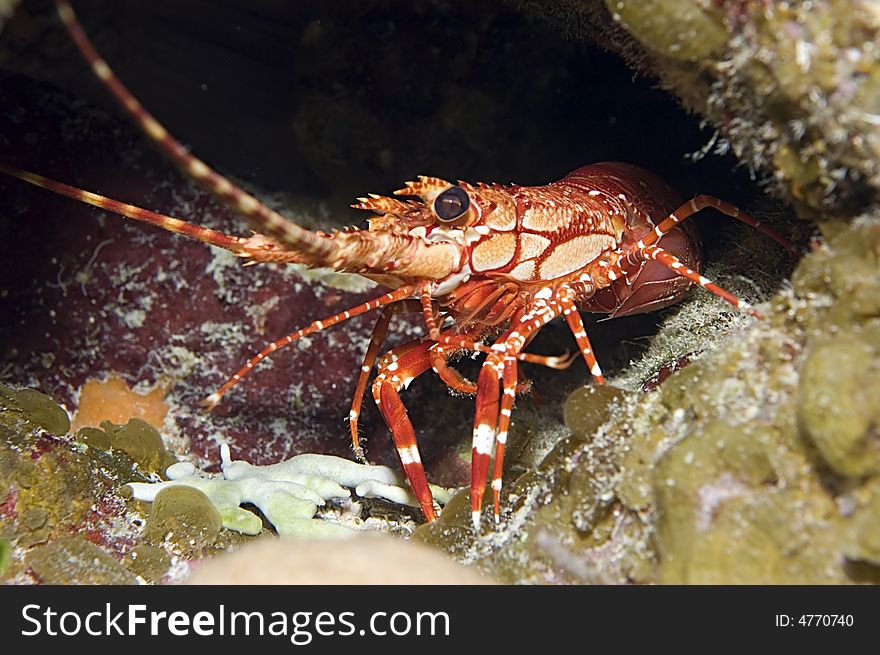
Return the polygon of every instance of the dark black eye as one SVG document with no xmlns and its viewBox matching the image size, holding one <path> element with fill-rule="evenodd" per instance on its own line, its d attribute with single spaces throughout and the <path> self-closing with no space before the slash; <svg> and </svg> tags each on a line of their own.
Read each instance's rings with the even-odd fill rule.
<svg viewBox="0 0 880 655">
<path fill-rule="evenodd" d="M 470 201 L 466 191 L 460 187 L 451 187 L 439 195 L 434 202 L 434 210 L 439 219 L 443 221 L 452 221 L 462 216 L 469 208 Z"/>
</svg>

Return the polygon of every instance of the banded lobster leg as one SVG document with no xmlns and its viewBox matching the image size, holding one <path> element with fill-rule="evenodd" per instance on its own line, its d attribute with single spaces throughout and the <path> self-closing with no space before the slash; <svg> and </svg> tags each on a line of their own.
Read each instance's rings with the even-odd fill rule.
<svg viewBox="0 0 880 655">
<path fill-rule="evenodd" d="M 757 318 L 763 318 L 760 312 L 755 309 L 748 303 L 713 282 L 698 272 L 689 268 L 676 257 L 667 251 L 659 247 L 651 245 L 641 248 L 630 253 L 622 266 L 620 263 L 609 269 L 612 274 L 624 276 L 631 268 L 645 261 L 656 261 L 665 266 L 678 275 L 687 279 L 727 302 L 738 309 L 748 312 Z"/>
<path fill-rule="evenodd" d="M 761 314 L 747 303 L 701 274 L 686 265 L 670 252 L 654 244 L 677 227 L 681 223 L 706 207 L 712 207 L 726 215 L 745 223 L 778 243 L 792 256 L 797 256 L 797 251 L 793 243 L 775 230 L 765 225 L 732 205 L 713 196 L 699 195 L 679 207 L 634 244 L 616 263 L 606 267 L 604 272 L 609 281 L 613 282 L 632 274 L 640 265 L 647 261 L 656 261 L 677 275 L 687 279 L 724 300 L 735 307 L 760 318 Z"/>
<path fill-rule="evenodd" d="M 392 316 L 398 312 L 419 311 L 419 308 L 411 308 L 411 301 L 404 300 L 386 306 L 377 318 L 358 378 L 349 414 L 350 431 L 353 451 L 359 461 L 366 463 L 366 457 L 360 442 L 358 423 L 364 395 L 368 384 L 370 373 L 377 360 L 379 350 L 386 337 Z"/>
<path fill-rule="evenodd" d="M 321 331 L 333 325 L 378 308 L 390 305 L 404 300 L 413 294 L 415 288 L 411 285 L 401 287 L 380 297 L 324 319 L 316 321 L 305 327 L 269 344 L 253 357 L 236 373 L 230 378 L 215 392 L 201 402 L 209 410 L 213 409 L 220 401 L 223 395 L 227 392 L 265 358 L 279 349 L 306 335 Z"/>
<path fill-rule="evenodd" d="M 428 330 L 428 337 L 439 345 L 435 352 L 436 357 L 445 352 L 459 350 L 467 350 L 477 352 L 489 353 L 493 352 L 493 347 L 481 342 L 471 333 L 464 332 L 458 333 L 449 331 L 441 332 L 438 326 L 431 297 L 429 284 L 422 284 L 419 293 L 424 321 Z M 556 356 L 543 356 L 530 353 L 519 352 L 515 355 L 518 360 L 541 365 L 550 368 L 562 370 L 570 366 L 576 357 L 574 353 Z M 477 389 L 472 383 L 468 383 L 467 388 L 459 389 L 467 393 L 476 393 Z M 443 377 L 443 373 L 439 370 L 435 369 L 437 373 Z M 449 384 L 453 389 L 455 385 Z"/>
<path fill-rule="evenodd" d="M 434 341 L 419 339 L 400 346 L 386 353 L 380 361 L 377 375 L 372 387 L 373 397 L 392 435 L 402 467 L 427 521 L 433 521 L 436 517 L 433 499 L 426 477 L 416 439 L 415 432 L 404 405 L 399 395 L 400 390 L 408 386 L 411 381 L 432 367 L 430 352 L 434 345 Z"/>
<path fill-rule="evenodd" d="M 370 373 L 378 358 L 378 352 L 386 337 L 392 315 L 399 313 L 417 313 L 422 311 L 416 299 L 408 299 L 386 306 L 376 321 L 358 378 L 349 415 L 350 432 L 355 455 L 361 462 L 366 462 L 366 457 L 360 442 L 358 424 L 365 392 L 368 385 Z M 476 384 L 466 379 L 454 368 L 449 365 L 449 359 L 457 349 L 445 348 L 438 344 L 430 350 L 430 366 L 450 389 L 465 394 L 475 394 L 477 390 Z M 526 361 L 559 369 L 564 368 L 570 364 L 573 358 L 569 356 L 541 356 L 524 353 L 520 357 Z M 517 392 L 526 392 L 530 386 L 526 381 L 517 387 Z M 463 333 L 472 338 L 477 331 Z"/>
<path fill-rule="evenodd" d="M 431 350 L 432 360 L 432 368 L 450 389 L 465 394 L 476 394 L 478 389 L 476 383 L 466 379 L 454 368 L 448 365 L 448 361 L 453 354 L 462 348 L 452 348 L 438 344 Z M 576 358 L 577 352 L 558 356 L 548 356 L 529 353 L 518 353 L 517 360 L 539 365 L 558 370 L 562 370 L 571 365 Z M 516 390 L 517 394 L 526 393 L 531 390 L 531 382 L 520 377 Z"/>
<path fill-rule="evenodd" d="M 437 351 L 444 351 L 439 356 L 442 363 L 438 373 L 448 386 L 467 393 L 475 391 L 480 395 L 479 382 L 475 385 L 463 379 L 454 369 L 445 365 L 450 352 L 444 349 L 432 339 L 426 338 L 413 341 L 393 349 L 384 355 L 378 366 L 377 376 L 372 387 L 373 397 L 390 431 L 405 473 L 427 520 L 436 518 L 432 495 L 426 478 L 413 427 L 399 393 L 417 377 L 438 363 Z M 509 358 L 513 363 L 506 384 L 511 390 L 507 413 L 508 419 L 518 385 L 516 364 L 518 360 L 517 353 L 511 353 Z M 545 358 L 556 366 L 561 358 L 537 356 L 529 359 L 541 364 Z M 440 332 L 441 336 L 455 336 L 451 332 Z"/>
<path fill-rule="evenodd" d="M 640 250 L 652 245 L 682 222 L 689 218 L 704 208 L 711 207 L 730 217 L 740 221 L 752 227 L 756 230 L 780 244 L 792 257 L 797 257 L 798 253 L 793 243 L 784 236 L 775 230 L 742 211 L 734 205 L 713 196 L 702 194 L 696 196 L 676 209 L 667 217 L 655 226 L 653 230 L 638 241 L 635 245 L 636 250 Z"/>
<path fill-rule="evenodd" d="M 500 521 L 500 500 L 504 456 L 517 384 L 518 362 L 522 357 L 522 350 L 542 327 L 558 316 L 564 315 L 575 334 L 585 360 L 599 382 L 604 382 L 574 303 L 576 292 L 564 284 L 552 298 L 535 298 L 529 307 L 516 317 L 510 329 L 496 341 L 481 368 L 477 382 L 476 412 L 473 431 L 471 492 L 472 506 L 472 519 L 475 529 L 480 529 L 482 501 L 488 474 L 490 456 L 494 445 L 495 457 L 492 481 L 494 516 L 496 522 Z"/>
</svg>

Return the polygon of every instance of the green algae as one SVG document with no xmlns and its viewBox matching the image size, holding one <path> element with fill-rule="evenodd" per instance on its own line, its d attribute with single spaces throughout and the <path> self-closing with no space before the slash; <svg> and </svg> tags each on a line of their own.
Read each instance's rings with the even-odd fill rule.
<svg viewBox="0 0 880 655">
<path fill-rule="evenodd" d="M 219 535 L 222 525 L 221 516 L 211 501 L 203 492 L 191 487 L 176 486 L 164 489 L 159 492 L 152 504 L 144 535 L 148 541 L 158 544 L 163 543 L 168 544 L 174 549 L 189 556 L 200 554 L 208 550 L 214 543 Z"/>
<path fill-rule="evenodd" d="M 727 41 L 727 33 L 719 12 L 692 0 L 605 0 L 605 4 L 614 17 L 640 41 L 660 53 L 674 59 L 681 59 L 695 62 L 721 49 Z"/>
<path fill-rule="evenodd" d="M 90 427 L 83 427 L 76 434 L 77 438 L 91 448 L 107 452 L 112 449 L 112 441 L 105 431 L 98 428 Z"/>
<path fill-rule="evenodd" d="M 880 581 L 880 496 L 878 376 L 880 341 L 880 216 L 866 215 L 841 230 L 831 231 L 828 242 L 805 257 L 794 274 L 793 287 L 777 294 L 765 310 L 766 318 L 733 331 L 732 337 L 670 376 L 653 392 L 623 394 L 610 403 L 599 389 L 575 389 L 565 407 L 565 418 L 571 433 L 537 466 L 510 486 L 509 511 L 501 525 L 475 534 L 470 526 L 468 494 L 457 495 L 436 523 L 419 529 L 414 535 L 507 582 L 612 582 L 728 584 L 859 583 Z M 691 353 L 695 342 L 680 342 L 681 350 Z"/>
<path fill-rule="evenodd" d="M 27 530 L 34 531 L 44 527 L 48 518 L 48 514 L 44 509 L 37 507 L 29 507 L 23 511 L 19 517 L 22 527 Z"/>
<path fill-rule="evenodd" d="M 59 406 L 48 396 L 33 389 L 22 389 L 11 394 L 11 399 L 22 413 L 26 414 L 29 421 L 38 425 L 46 431 L 56 435 L 65 435 L 70 427 L 70 420 L 65 410 Z"/>
<path fill-rule="evenodd" d="M 7 539 L 0 538 L 0 580 L 3 580 L 10 567 L 12 560 L 12 554 L 13 548 L 11 543 Z"/>
<path fill-rule="evenodd" d="M 28 554 L 27 561 L 30 567 L 44 584 L 136 584 L 136 577 L 111 555 L 99 547 L 78 536 L 58 538 L 51 543 L 32 549 Z"/>
<path fill-rule="evenodd" d="M 97 546 L 81 540 L 70 541 L 70 534 L 82 530 L 93 521 L 114 521 L 112 516 L 102 516 L 95 512 L 122 512 L 122 505 L 115 500 L 116 488 L 124 482 L 145 479 L 139 467 L 129 455 L 122 451 L 87 446 L 87 440 L 65 436 L 69 428 L 66 412 L 45 395 L 33 390 L 16 390 L 0 386 L 0 496 L 6 501 L 13 492 L 15 500 L 13 517 L 3 527 L 3 537 L 16 553 L 7 576 L 25 574 L 24 562 L 43 580 L 61 583 L 84 581 L 133 582 L 130 575 L 124 576 L 109 563 L 116 560 Z M 68 555 L 76 562 L 85 562 L 90 553 L 100 552 L 100 566 L 93 579 L 83 570 L 73 570 L 65 577 L 62 559 Z"/>
<path fill-rule="evenodd" d="M 594 434 L 610 417 L 615 403 L 619 402 L 625 395 L 624 391 L 611 385 L 604 385 L 586 386 L 573 392 L 568 398 L 564 406 L 564 419 L 565 423 L 574 436 L 582 436 Z"/>
<path fill-rule="evenodd" d="M 98 499 L 95 486 L 99 479 L 104 477 L 101 471 L 92 468 L 93 462 L 86 454 L 60 448 L 56 451 L 45 453 L 38 460 L 21 459 L 13 475 L 18 488 L 16 507 L 19 518 L 17 531 L 23 545 L 45 542 L 52 534 L 78 526 L 86 517 Z"/>
<path fill-rule="evenodd" d="M 0 426 L 3 430 L 4 441 L 16 445 L 22 435 L 37 430 L 42 430 L 57 435 L 65 435 L 69 429 L 70 423 L 67 412 L 46 395 L 33 389 L 16 390 L 0 384 Z"/>
<path fill-rule="evenodd" d="M 853 500 L 856 507 L 848 521 L 849 533 L 849 543 L 846 550 L 847 557 L 853 560 L 867 563 L 875 567 L 874 576 L 880 581 L 880 539 L 880 479 L 875 479 L 871 485 L 871 490 L 864 489 Z"/>
<path fill-rule="evenodd" d="M 13 485 L 12 476 L 15 469 L 18 458 L 16 453 L 5 449 L 0 449 L 0 503 L 4 503 L 8 497 Z M 0 425 L 0 443 L 9 443 L 4 434 L 12 432 Z"/>
<path fill-rule="evenodd" d="M 801 373 L 799 413 L 800 425 L 805 435 L 817 448 L 826 464 L 837 474 L 858 477 L 880 473 L 880 443 L 877 438 L 880 427 L 880 358 L 877 351 L 862 338 L 841 334 L 828 342 L 814 344 L 809 351 Z"/>
<path fill-rule="evenodd" d="M 834 534 L 834 501 L 823 494 L 817 478 L 799 477 L 800 487 L 787 485 L 788 472 L 776 457 L 780 436 L 772 427 L 736 426 L 718 420 L 664 452 L 657 463 L 653 488 L 658 515 L 656 540 L 660 564 L 658 580 L 667 583 L 723 584 L 764 582 L 793 583 L 840 582 L 845 579 L 841 571 L 824 565 L 835 555 L 826 534 Z M 790 507 L 799 507 L 804 514 L 799 521 L 784 520 L 791 515 Z"/>
<path fill-rule="evenodd" d="M 151 473 L 160 473 L 177 460 L 168 453 L 160 433 L 148 423 L 138 418 L 132 418 L 124 425 L 119 425 L 106 421 L 101 421 L 101 429 L 106 435 L 112 448 L 122 451 L 131 457 L 143 471 Z M 104 442 L 92 428 L 85 437 L 98 444 Z"/>
<path fill-rule="evenodd" d="M 146 581 L 152 583 L 160 581 L 167 573 L 173 559 L 164 548 L 146 543 L 139 543 L 124 555 L 122 563 L 133 574 Z"/>
</svg>

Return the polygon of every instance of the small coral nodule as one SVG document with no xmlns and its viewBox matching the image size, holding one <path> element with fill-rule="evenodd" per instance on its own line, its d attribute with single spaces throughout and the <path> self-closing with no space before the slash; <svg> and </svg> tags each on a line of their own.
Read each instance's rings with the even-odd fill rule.
<svg viewBox="0 0 880 655">
<path fill-rule="evenodd" d="M 400 475 L 390 467 L 360 464 L 336 456 L 309 454 L 299 455 L 272 465 L 259 466 L 243 461 L 233 461 L 228 444 L 221 444 L 221 477 L 212 477 L 195 468 L 192 464 L 183 462 L 172 465 L 165 472 L 170 481 L 151 483 L 130 483 L 126 486 L 137 500 L 153 502 L 162 491 L 170 487 L 183 486 L 197 489 L 207 497 L 218 511 L 223 527 L 248 535 L 258 534 L 263 528 L 260 516 L 241 507 L 245 502 L 256 506 L 281 536 L 326 537 L 344 537 L 354 534 L 353 530 L 345 526 L 314 518 L 318 508 L 328 500 L 350 498 L 352 488 L 358 496 L 369 498 L 383 498 L 395 503 L 417 507 L 417 500 Z M 451 495 L 448 489 L 432 487 L 433 496 L 441 503 L 447 502 Z"/>
</svg>

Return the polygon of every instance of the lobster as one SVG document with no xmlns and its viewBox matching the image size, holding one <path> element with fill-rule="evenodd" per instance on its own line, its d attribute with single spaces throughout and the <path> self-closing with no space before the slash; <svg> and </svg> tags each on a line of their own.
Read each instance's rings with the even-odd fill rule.
<svg viewBox="0 0 880 655">
<path fill-rule="evenodd" d="M 613 162 L 590 164 L 544 186 L 454 183 L 435 177 L 421 176 L 390 196 L 368 195 L 352 206 L 370 212 L 367 228 L 311 232 L 269 208 L 188 152 L 131 94 L 92 45 L 67 0 L 55 0 L 60 18 L 90 67 L 140 128 L 188 175 L 235 208 L 260 231 L 246 237 L 233 236 L 85 191 L 0 162 L 0 171 L 72 199 L 231 251 L 251 264 L 266 262 L 292 263 L 358 274 L 390 289 L 377 298 L 311 324 L 267 345 L 202 403 L 209 409 L 266 357 L 298 339 L 370 311 L 380 310 L 356 385 L 349 421 L 353 449 L 358 459 L 365 459 L 358 437 L 358 419 L 373 367 L 377 369 L 371 393 L 390 431 L 404 472 L 428 522 L 437 514 L 412 425 L 399 394 L 416 378 L 431 368 L 450 389 L 477 396 L 472 441 L 471 502 L 473 526 L 479 530 L 492 452 L 495 460 L 491 477 L 494 520 L 500 521 L 503 460 L 515 397 L 528 386 L 520 379 L 519 361 L 563 369 L 575 358 L 568 356 L 541 356 L 524 351 L 543 326 L 559 316 L 567 322 L 595 383 L 605 382 L 579 311 L 602 313 L 615 317 L 657 310 L 677 302 L 696 284 L 740 309 L 759 317 L 757 310 L 702 275 L 702 256 L 697 236 L 687 219 L 708 206 L 753 227 L 795 254 L 791 241 L 732 205 L 713 196 L 699 195 L 684 203 L 661 178 L 635 165 Z M 421 314 L 428 334 L 378 356 L 392 316 L 400 311 Z M 486 354 L 475 382 L 465 379 L 448 361 L 461 350 Z"/>
</svg>

